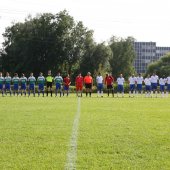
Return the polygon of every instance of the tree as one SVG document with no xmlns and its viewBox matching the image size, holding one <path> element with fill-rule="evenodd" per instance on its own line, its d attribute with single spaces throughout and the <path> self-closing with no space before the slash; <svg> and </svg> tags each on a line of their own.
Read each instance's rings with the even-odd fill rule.
<svg viewBox="0 0 170 170">
<path fill-rule="evenodd" d="M 167 54 L 159 59 L 159 60 L 152 63 L 148 65 L 147 71 L 146 74 L 153 74 L 155 72 L 160 76 L 164 76 L 162 75 L 169 76 L 170 74 L 170 53 L 167 53 Z"/>
<path fill-rule="evenodd" d="M 112 52 L 109 46 L 106 46 L 103 41 L 103 43 L 98 44 L 94 44 L 87 49 L 89 50 L 86 50 L 86 55 L 85 55 L 81 64 L 81 68 L 84 74 L 85 74 L 89 71 L 93 74 L 97 74 L 97 72 L 101 72 L 101 74 L 107 72 L 111 70 L 109 61 L 112 57 Z"/>
<path fill-rule="evenodd" d="M 34 72 L 37 76 L 40 71 L 45 73 L 49 68 L 54 72 L 61 71 L 66 72 L 70 72 L 78 67 L 82 58 L 86 51 L 85 47 L 88 41 L 86 40 L 90 37 L 92 40 L 93 32 L 85 27 L 82 22 L 75 22 L 73 18 L 64 10 L 55 15 L 48 13 L 37 15 L 34 19 L 30 16 L 22 23 L 15 23 L 10 27 L 6 28 L 4 35 L 5 41 L 3 44 L 3 49 L 5 49 L 1 52 L 2 60 L 2 66 L 5 71 L 22 73 L 20 72 L 30 73 L 28 72 Z"/>
<path fill-rule="evenodd" d="M 132 44 L 134 40 L 132 37 L 129 37 L 125 39 L 114 37 L 112 37 L 109 43 L 111 49 L 113 54 L 113 56 L 110 61 L 110 63 L 112 70 L 113 75 L 117 77 L 121 73 L 123 74 L 125 78 L 126 78 L 133 73 L 134 73 L 134 67 L 133 65 L 135 57 L 135 52 Z"/>
<path fill-rule="evenodd" d="M 91 60 L 91 61 L 93 64 L 94 72 L 101 72 L 101 75 L 103 72 L 103 74 L 107 72 L 111 71 L 111 69 L 110 65 L 109 60 L 111 60 L 112 56 L 112 52 L 109 46 L 107 46 L 103 43 L 99 44 L 95 47 Z"/>
<path fill-rule="evenodd" d="M 64 48 L 63 53 L 66 58 L 65 59 L 63 63 L 65 67 L 65 71 L 66 70 L 69 72 L 71 72 L 75 70 L 76 69 L 78 69 L 82 59 L 83 58 L 86 51 L 86 45 L 88 37 L 89 36 L 91 36 L 91 40 L 92 38 L 93 32 L 91 31 L 87 31 L 87 28 L 84 27 L 82 22 L 78 22 L 76 26 L 70 31 L 70 36 L 65 36 L 64 45 L 63 43 Z"/>
</svg>

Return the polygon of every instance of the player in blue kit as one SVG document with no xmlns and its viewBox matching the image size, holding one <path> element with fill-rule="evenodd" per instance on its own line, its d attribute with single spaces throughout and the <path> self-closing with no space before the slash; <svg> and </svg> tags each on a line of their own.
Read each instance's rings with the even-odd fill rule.
<svg viewBox="0 0 170 170">
<path fill-rule="evenodd" d="M 44 89 L 45 79 L 42 72 L 40 72 L 38 79 L 37 77 L 38 89 L 38 96 L 40 96 L 41 91 L 42 93 L 44 98 Z"/>
<path fill-rule="evenodd" d="M 20 85 L 21 85 L 20 89 L 21 97 L 23 93 L 24 93 L 26 97 L 26 91 L 27 83 L 27 79 L 24 74 L 25 73 L 22 73 L 22 77 L 20 79 Z"/>
<path fill-rule="evenodd" d="M 29 88 L 28 89 L 28 97 L 29 97 L 32 90 L 33 93 L 34 98 L 35 96 L 35 84 L 36 80 L 34 76 L 33 77 L 33 73 L 31 73 L 29 78 L 28 79 Z"/>
<path fill-rule="evenodd" d="M 15 97 L 15 95 L 16 93 L 18 97 L 19 91 L 19 84 L 20 80 L 17 73 L 15 73 L 13 79 L 12 78 L 13 86 L 13 93 Z"/>
<path fill-rule="evenodd" d="M 2 74 L 2 72 L 0 72 L 0 90 L 2 94 L 3 97 L 4 95 L 4 78 Z"/>
<path fill-rule="evenodd" d="M 5 79 L 5 92 L 6 96 L 8 91 L 10 93 L 10 97 L 12 95 L 11 86 L 11 84 L 12 78 L 11 78 L 9 73 L 7 71 Z"/>
<path fill-rule="evenodd" d="M 60 93 L 60 97 L 61 97 L 62 89 L 62 87 L 61 87 L 63 83 L 63 79 L 60 75 L 60 73 L 58 73 L 56 77 L 55 76 L 54 81 L 56 85 L 56 97 L 58 92 Z"/>
</svg>

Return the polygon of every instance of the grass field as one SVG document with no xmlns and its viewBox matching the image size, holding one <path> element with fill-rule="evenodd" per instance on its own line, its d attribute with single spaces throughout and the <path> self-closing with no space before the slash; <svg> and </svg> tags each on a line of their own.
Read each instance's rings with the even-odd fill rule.
<svg viewBox="0 0 170 170">
<path fill-rule="evenodd" d="M 74 94 L 70 96 L 62 98 L 46 98 L 8 97 L 0 98 L 0 169 L 32 169 L 55 169 L 59 170 L 66 169 L 71 169 L 71 167 L 66 166 L 68 162 L 68 153 L 70 150 L 73 131 L 77 130 L 76 146 L 74 156 L 75 160 L 74 169 L 87 170 L 111 170 L 123 169 L 166 170 L 170 169 L 170 98 L 106 98 L 96 98 L 93 94 L 93 98 L 76 98 Z M 79 114 L 77 129 L 73 128 L 77 111 Z"/>
</svg>

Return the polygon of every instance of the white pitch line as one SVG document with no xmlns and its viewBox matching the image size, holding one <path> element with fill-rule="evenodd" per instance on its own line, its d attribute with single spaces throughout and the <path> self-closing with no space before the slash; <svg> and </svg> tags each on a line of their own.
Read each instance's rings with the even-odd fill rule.
<svg viewBox="0 0 170 170">
<path fill-rule="evenodd" d="M 65 166 L 65 170 L 76 170 L 76 166 L 77 152 L 77 144 L 78 132 L 79 122 L 80 116 L 81 110 L 80 112 L 81 104 L 80 98 L 78 98 L 77 112 L 76 112 L 73 125 L 71 139 L 70 138 L 69 149 L 67 155 L 67 160 Z"/>
</svg>

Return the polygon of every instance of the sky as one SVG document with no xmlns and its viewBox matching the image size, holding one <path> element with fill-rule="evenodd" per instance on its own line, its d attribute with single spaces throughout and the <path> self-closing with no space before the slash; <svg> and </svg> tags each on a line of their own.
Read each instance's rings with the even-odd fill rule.
<svg viewBox="0 0 170 170">
<path fill-rule="evenodd" d="M 170 46 L 170 17 L 169 13 L 170 9 L 170 0 L 1 0 L 0 11 L 0 45 L 1 47 L 4 40 L 2 35 L 5 31 L 6 27 L 11 25 L 12 22 L 24 22 L 24 20 L 30 13 L 33 17 L 38 13 L 44 13 L 49 12 L 54 14 L 66 9 L 69 13 L 77 21 L 82 21 L 84 25 L 90 29 L 94 30 L 94 37 L 95 41 L 99 43 L 105 41 L 107 42 L 113 36 L 125 38 L 129 36 L 133 37 L 138 41 L 149 41 L 156 42 L 158 46 Z"/>
</svg>

